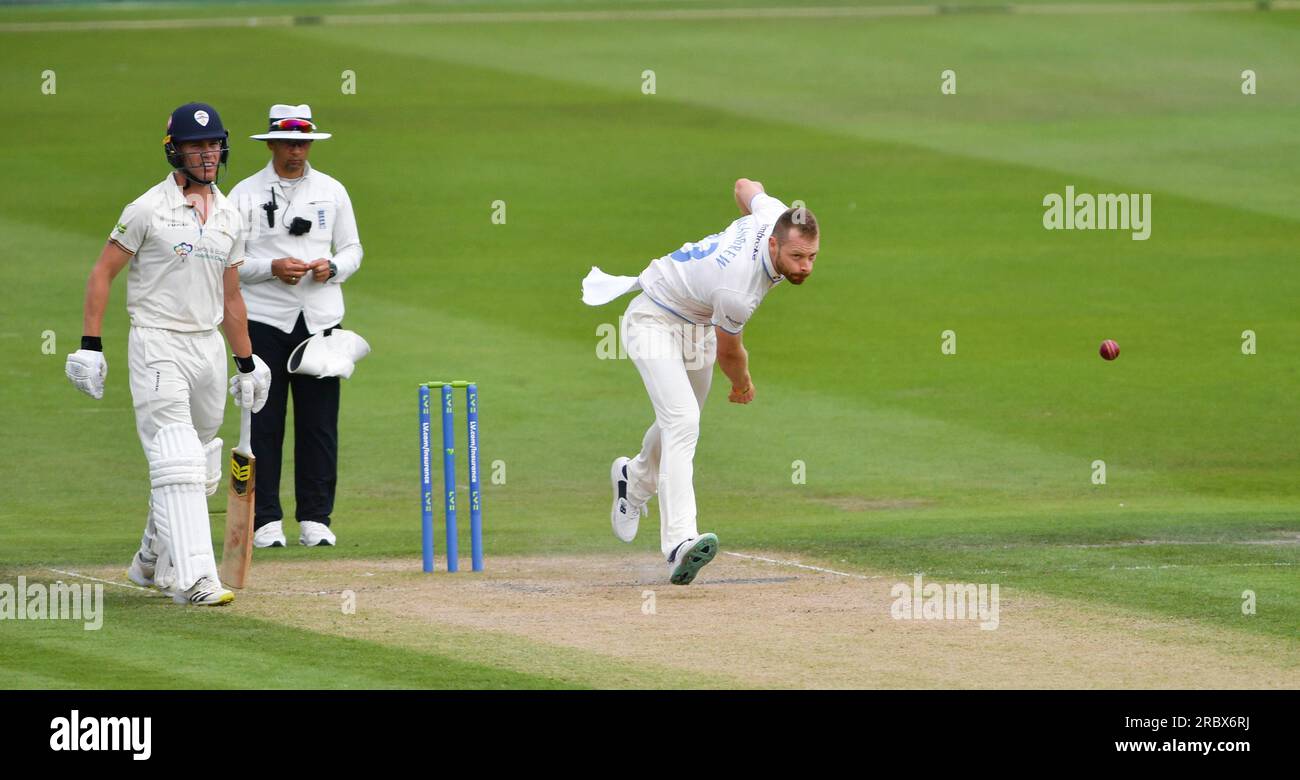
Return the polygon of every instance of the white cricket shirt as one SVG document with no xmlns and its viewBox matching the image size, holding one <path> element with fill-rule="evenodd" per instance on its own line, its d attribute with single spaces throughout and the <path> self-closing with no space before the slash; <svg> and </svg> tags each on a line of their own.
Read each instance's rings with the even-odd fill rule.
<svg viewBox="0 0 1300 780">
<path fill-rule="evenodd" d="M 784 278 L 773 270 L 767 242 L 775 222 L 788 207 L 775 198 L 759 192 L 750 203 L 751 213 L 734 221 L 722 232 L 682 246 L 679 250 L 651 262 L 638 278 L 641 289 L 652 301 L 686 321 L 701 325 L 714 325 L 733 335 L 740 332 L 768 291 Z"/>
<path fill-rule="evenodd" d="M 301 312 L 309 332 L 316 333 L 340 323 L 346 310 L 340 285 L 359 269 L 363 254 L 352 205 L 344 185 L 306 163 L 304 175 L 286 188 L 269 161 L 265 168 L 235 185 L 230 194 L 250 228 L 245 238 L 245 262 L 240 267 L 241 286 L 250 319 L 273 326 L 287 333 L 292 331 Z M 293 286 L 273 276 L 271 268 L 272 260 L 290 256 L 308 263 L 320 257 L 334 261 L 338 271 L 334 278 L 318 283 L 310 273 Z M 309 231 L 296 237 L 287 232 L 295 217 L 307 219 L 311 226 Z M 276 207 L 269 215 L 266 203 Z"/>
<path fill-rule="evenodd" d="M 193 205 L 186 200 L 172 174 L 128 205 L 108 237 L 133 255 L 129 265 L 127 287 L 127 309 L 132 326 L 166 329 L 179 332 L 213 331 L 224 319 L 224 270 L 239 264 L 243 255 L 243 224 L 237 208 L 214 184 L 211 211 L 205 224 L 201 222 Z"/>
</svg>

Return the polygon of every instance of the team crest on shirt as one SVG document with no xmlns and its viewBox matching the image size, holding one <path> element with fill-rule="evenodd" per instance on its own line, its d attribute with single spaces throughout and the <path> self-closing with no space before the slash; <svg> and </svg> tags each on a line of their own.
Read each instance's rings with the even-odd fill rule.
<svg viewBox="0 0 1300 780">
<path fill-rule="evenodd" d="M 175 245 L 173 249 L 178 257 L 183 260 L 187 258 L 193 249 L 193 244 L 182 242 Z"/>
</svg>

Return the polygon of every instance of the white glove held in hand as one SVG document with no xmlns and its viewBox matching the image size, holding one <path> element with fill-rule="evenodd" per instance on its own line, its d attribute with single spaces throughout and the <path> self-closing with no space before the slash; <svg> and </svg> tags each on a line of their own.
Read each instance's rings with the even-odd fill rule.
<svg viewBox="0 0 1300 780">
<path fill-rule="evenodd" d="M 98 400 L 102 399 L 107 372 L 107 363 L 102 352 L 93 350 L 80 349 L 68 356 L 65 365 L 65 372 L 68 378 L 77 389 Z"/>
<path fill-rule="evenodd" d="M 269 368 L 260 357 L 252 355 L 255 367 L 251 373 L 236 373 L 230 380 L 230 392 L 234 399 L 234 403 L 241 408 L 250 408 L 253 413 L 259 412 L 264 406 L 267 400 L 271 383 L 271 374 Z"/>
</svg>

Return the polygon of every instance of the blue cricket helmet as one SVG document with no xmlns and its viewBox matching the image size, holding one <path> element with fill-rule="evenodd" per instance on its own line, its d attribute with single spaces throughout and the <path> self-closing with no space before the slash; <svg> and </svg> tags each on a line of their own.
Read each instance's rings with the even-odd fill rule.
<svg viewBox="0 0 1300 780">
<path fill-rule="evenodd" d="M 221 139 L 222 143 L 220 162 L 223 165 L 227 163 L 229 154 L 228 135 L 216 110 L 210 104 L 199 102 L 191 102 L 176 108 L 169 117 L 163 142 L 166 158 L 173 167 L 179 170 L 184 170 L 182 157 L 177 148 L 179 142 L 213 139 Z M 187 171 L 185 171 L 187 177 L 192 178 Z M 198 182 L 205 184 L 212 182 Z"/>
</svg>

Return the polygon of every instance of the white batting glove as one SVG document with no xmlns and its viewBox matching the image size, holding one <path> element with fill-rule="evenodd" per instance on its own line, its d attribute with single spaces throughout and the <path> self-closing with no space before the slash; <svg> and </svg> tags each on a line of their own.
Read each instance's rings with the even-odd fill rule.
<svg viewBox="0 0 1300 780">
<path fill-rule="evenodd" d="M 230 378 L 230 393 L 234 400 L 234 404 L 239 408 L 251 408 L 254 401 L 254 385 L 251 373 L 238 372 Z"/>
<path fill-rule="evenodd" d="M 77 389 L 97 400 L 102 400 L 108 367 L 103 352 L 92 350 L 80 349 L 68 356 L 65 365 L 65 372 L 68 378 Z"/>
<path fill-rule="evenodd" d="M 269 368 L 259 356 L 253 355 L 255 366 L 252 376 L 254 387 L 253 407 L 251 411 L 255 413 L 260 412 L 267 402 L 272 381 L 271 373 Z"/>
<path fill-rule="evenodd" d="M 236 405 L 241 408 L 250 408 L 253 413 L 259 412 L 264 406 L 268 398 L 271 381 L 271 376 L 269 368 L 259 356 L 253 354 L 254 371 L 246 373 L 240 372 L 230 378 L 230 391 Z"/>
</svg>

